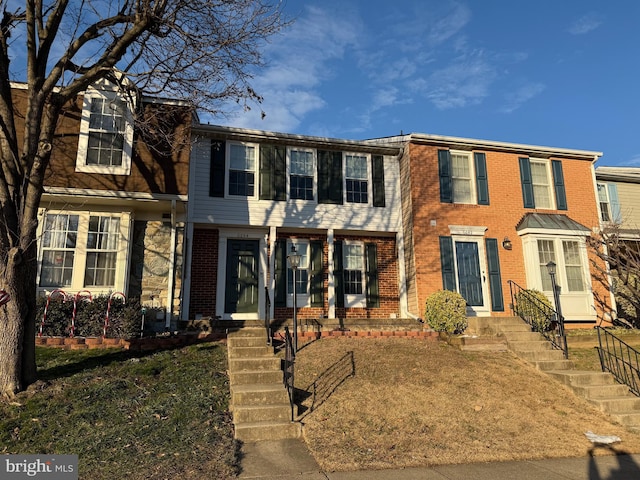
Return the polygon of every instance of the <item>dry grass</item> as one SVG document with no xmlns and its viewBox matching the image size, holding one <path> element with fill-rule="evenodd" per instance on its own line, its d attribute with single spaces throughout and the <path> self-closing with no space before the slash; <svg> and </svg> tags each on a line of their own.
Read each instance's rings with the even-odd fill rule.
<svg viewBox="0 0 640 480">
<path fill-rule="evenodd" d="M 640 436 L 611 421 L 608 417 L 561 385 L 509 353 L 483 352 L 462 352 L 445 344 L 404 338 L 372 339 L 345 338 L 322 340 L 306 346 L 299 352 L 296 367 L 296 385 L 304 399 L 302 417 L 306 441 L 322 468 L 328 471 L 393 468 L 470 462 L 499 461 L 584 456 L 592 446 L 583 433 L 589 430 L 597 433 L 619 435 L 623 441 L 619 448 L 630 453 L 640 453 Z"/>
</svg>

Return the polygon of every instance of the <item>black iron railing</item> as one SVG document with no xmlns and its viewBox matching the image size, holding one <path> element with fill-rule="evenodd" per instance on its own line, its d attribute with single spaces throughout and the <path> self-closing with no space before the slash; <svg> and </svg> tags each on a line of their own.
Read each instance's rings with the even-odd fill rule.
<svg viewBox="0 0 640 480">
<path fill-rule="evenodd" d="M 562 351 L 565 358 L 568 358 L 568 352 L 567 343 L 564 326 L 564 317 L 554 309 L 539 298 L 529 292 L 530 291 L 509 280 L 511 299 L 511 309 L 513 314 L 518 316 L 523 319 L 531 326 L 532 330 L 540 333 L 551 343 L 553 347 Z"/>
<path fill-rule="evenodd" d="M 294 382 L 295 378 L 295 352 L 291 335 L 288 327 L 285 327 L 285 333 L 284 337 L 285 343 L 285 355 L 283 369 L 284 373 L 283 377 L 283 381 L 288 393 L 291 407 L 291 420 L 295 421 L 295 400 L 294 396 L 295 392 Z"/>
<path fill-rule="evenodd" d="M 265 317 L 264 323 L 266 332 L 267 340 L 267 345 L 272 345 L 272 336 L 271 329 L 270 314 L 271 302 L 269 293 L 269 289 L 265 286 L 265 312 L 264 319 Z"/>
<path fill-rule="evenodd" d="M 627 385 L 632 393 L 640 397 L 640 353 L 635 349 L 602 327 L 597 326 L 598 337 L 599 343 L 598 350 L 602 371 L 612 373 L 618 382 Z"/>
</svg>

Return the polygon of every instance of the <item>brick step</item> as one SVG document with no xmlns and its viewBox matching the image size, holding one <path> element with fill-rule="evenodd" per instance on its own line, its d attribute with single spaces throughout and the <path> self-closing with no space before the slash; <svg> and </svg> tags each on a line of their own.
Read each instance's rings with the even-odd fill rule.
<svg viewBox="0 0 640 480">
<path fill-rule="evenodd" d="M 288 394 L 281 380 L 279 383 L 263 384 L 254 384 L 232 385 L 230 389 L 231 393 L 231 405 L 259 405 L 266 404 L 285 403 L 289 401 Z"/>
<path fill-rule="evenodd" d="M 234 405 L 233 414 L 234 424 L 238 425 L 245 423 L 270 422 L 291 421 L 291 407 L 288 401 L 287 403 L 260 405 Z"/>
<path fill-rule="evenodd" d="M 266 345 L 262 345 L 260 346 L 234 346 L 228 349 L 229 357 L 234 359 L 267 357 L 273 357 L 273 348 Z"/>
<path fill-rule="evenodd" d="M 261 422 L 240 424 L 235 426 L 235 438 L 244 442 L 253 442 L 271 440 L 291 439 L 300 438 L 302 434 L 302 427 L 299 422 Z"/>
<path fill-rule="evenodd" d="M 261 370 L 257 371 L 249 371 L 229 372 L 229 376 L 231 385 L 263 384 L 269 383 L 278 384 L 282 384 L 283 380 L 283 374 L 282 370 Z"/>
<path fill-rule="evenodd" d="M 268 357 L 246 358 L 234 358 L 231 354 L 228 362 L 230 371 L 235 373 L 244 371 L 281 370 L 281 359 L 274 356 Z"/>
</svg>

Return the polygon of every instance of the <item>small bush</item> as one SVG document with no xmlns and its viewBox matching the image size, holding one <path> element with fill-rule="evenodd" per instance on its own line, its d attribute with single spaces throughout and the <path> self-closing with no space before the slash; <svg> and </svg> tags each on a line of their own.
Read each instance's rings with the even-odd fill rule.
<svg viewBox="0 0 640 480">
<path fill-rule="evenodd" d="M 457 292 L 442 290 L 444 291 L 438 291 L 429 296 L 426 302 L 425 318 L 428 324 L 437 332 L 457 333 L 461 333 L 467 328 L 466 305 L 466 300 Z"/>
<path fill-rule="evenodd" d="M 551 312 L 554 308 L 544 293 L 534 289 L 526 289 L 519 292 L 515 295 L 515 313 L 526 320 L 532 327 L 534 331 L 540 332 L 544 332 L 549 330 L 551 326 Z"/>
</svg>

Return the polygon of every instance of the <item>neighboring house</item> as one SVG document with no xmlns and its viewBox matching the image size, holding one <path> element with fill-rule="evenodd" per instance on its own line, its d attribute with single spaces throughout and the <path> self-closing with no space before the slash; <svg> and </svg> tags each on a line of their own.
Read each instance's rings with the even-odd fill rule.
<svg viewBox="0 0 640 480">
<path fill-rule="evenodd" d="M 194 144 L 191 160 L 187 233 L 191 253 L 186 272 L 185 318 L 218 317 L 225 319 L 258 319 L 266 316 L 281 321 L 292 317 L 293 291 L 296 287 L 300 318 L 393 318 L 407 315 L 406 307 L 399 170 L 398 147 L 351 141 L 213 126 L 200 125 L 193 128 Z M 287 258 L 294 247 L 302 257 L 295 284 Z"/>
<path fill-rule="evenodd" d="M 112 84 L 105 82 L 88 90 L 72 104 L 65 107 L 55 135 L 51 159 L 44 182 L 44 193 L 40 203 L 38 290 L 43 294 L 60 288 L 69 294 L 86 291 L 94 295 L 122 292 L 128 297 L 139 297 L 143 305 L 152 308 L 153 318 L 146 318 L 156 329 L 175 328 L 180 311 L 183 246 L 183 229 L 186 209 L 192 109 L 185 105 L 168 100 L 138 96 L 123 97 Z M 15 85 L 18 97 L 23 86 Z"/>
<path fill-rule="evenodd" d="M 560 296 L 563 313 L 568 323 L 594 324 L 598 319 L 609 319 L 608 306 L 600 301 L 610 296 L 604 287 L 593 280 L 590 269 L 590 260 L 598 261 L 587 249 L 587 238 L 599 223 L 596 199 L 593 163 L 601 156 L 600 152 L 563 149 L 432 135 L 412 134 L 373 140 L 377 144 L 396 144 L 405 146 L 400 164 L 403 204 L 403 217 L 408 303 L 409 312 L 422 316 L 426 297 L 440 289 L 457 290 L 466 298 L 470 316 L 510 315 L 510 280 L 525 288 L 536 288 L 552 298 L 551 280 L 545 265 L 550 261 L 557 263 L 557 281 L 561 288 Z"/>
</svg>

